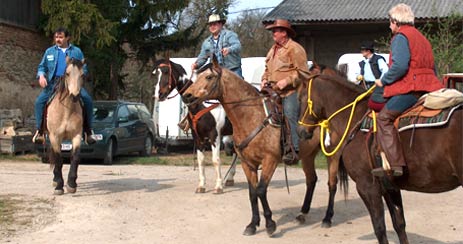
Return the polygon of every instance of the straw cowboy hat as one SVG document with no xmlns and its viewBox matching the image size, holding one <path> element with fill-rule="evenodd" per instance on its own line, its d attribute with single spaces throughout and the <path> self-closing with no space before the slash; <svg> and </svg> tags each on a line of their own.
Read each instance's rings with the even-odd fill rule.
<svg viewBox="0 0 463 244">
<path fill-rule="evenodd" d="M 217 14 L 213 14 L 211 15 L 210 15 L 208 20 L 208 24 L 216 22 L 222 22 L 220 23 L 225 24 L 226 20 L 223 18 L 221 18 L 221 16 Z"/>
<path fill-rule="evenodd" d="M 287 32 L 289 36 L 294 37 L 296 36 L 296 32 L 293 30 L 289 21 L 284 19 L 276 19 L 273 24 L 268 25 L 265 27 L 267 30 L 271 30 L 278 27 L 286 29 Z"/>
</svg>

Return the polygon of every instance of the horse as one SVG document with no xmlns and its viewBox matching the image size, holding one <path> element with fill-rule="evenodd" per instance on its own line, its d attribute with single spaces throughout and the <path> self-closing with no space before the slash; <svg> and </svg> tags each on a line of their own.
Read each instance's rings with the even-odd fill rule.
<svg viewBox="0 0 463 244">
<path fill-rule="evenodd" d="M 211 106 L 207 108 L 202 104 L 188 106 L 189 113 L 188 117 L 196 147 L 198 167 L 199 169 L 199 182 L 195 193 L 205 193 L 206 189 L 205 186 L 206 182 L 204 158 L 204 153 L 207 143 L 211 144 L 212 154 L 212 160 L 216 174 L 216 181 L 214 193 L 218 194 L 223 193 L 223 183 L 221 173 L 220 146 L 221 140 L 221 136 L 231 135 L 233 131 L 230 123 L 227 118 L 222 106 Z M 182 96 L 183 91 L 192 83 L 183 67 L 179 64 L 172 62 L 168 58 L 158 60 L 154 66 L 153 74 L 157 75 L 158 79 L 155 91 L 157 91 L 159 101 L 167 100 L 170 93 L 175 89 Z M 233 186 L 234 182 L 235 168 L 236 164 L 232 163 L 229 173 L 225 182 L 225 186 Z"/>
<path fill-rule="evenodd" d="M 70 193 L 75 193 L 77 188 L 77 183 L 76 183 L 78 167 L 80 158 L 79 159 L 80 146 L 82 137 L 83 123 L 83 112 L 79 94 L 83 83 L 83 66 L 84 62 L 76 59 L 71 59 L 67 56 L 66 63 L 65 77 L 61 79 L 59 84 L 57 84 L 55 95 L 47 109 L 47 131 L 51 147 L 49 160 L 52 167 L 54 176 L 53 181 L 55 186 L 54 195 L 60 195 L 64 194 L 64 182 L 62 174 L 61 144 L 63 140 L 72 140 L 71 160 L 66 189 Z"/>
<path fill-rule="evenodd" d="M 373 160 L 365 145 L 369 135 L 355 130 L 368 109 L 367 101 L 359 97 L 365 90 L 360 87 L 350 83 L 346 79 L 332 76 L 319 76 L 303 84 L 298 92 L 301 104 L 300 117 L 298 132 L 301 138 L 310 140 L 313 129 L 319 124 L 340 135 L 345 131 L 350 131 L 349 141 L 340 143 L 342 152 L 339 169 L 341 173 L 340 181 L 347 185 L 347 174 L 355 181 L 357 191 L 368 209 L 376 237 L 380 244 L 388 243 L 384 218 L 384 208 L 382 198 L 384 198 L 392 219 L 394 229 L 399 237 L 400 243 L 409 243 L 405 229 L 405 224 L 404 212 L 400 189 L 429 193 L 437 193 L 451 190 L 463 185 L 463 157 L 461 153 L 462 137 L 463 109 L 460 107 L 454 111 L 451 119 L 446 125 L 438 127 L 417 128 L 400 132 L 400 136 L 405 154 L 408 170 L 402 177 L 396 178 L 389 176 L 382 179 L 377 179 L 371 175 Z M 359 101 L 355 103 L 355 109 L 350 116 L 348 111 L 339 112 L 341 108 L 358 98 Z M 348 125 L 350 117 L 352 122 Z M 337 113 L 334 117 L 330 117 L 335 113 Z"/>
<path fill-rule="evenodd" d="M 212 61 L 197 77 L 196 81 L 183 93 L 184 101 L 191 105 L 210 99 L 218 99 L 229 117 L 233 127 L 233 137 L 235 144 L 235 148 L 241 160 L 241 164 L 247 178 L 252 212 L 251 222 L 246 226 L 243 235 L 254 235 L 260 223 L 258 200 L 259 198 L 263 208 L 266 221 L 266 230 L 268 235 L 272 235 L 276 229 L 276 224 L 272 219 L 272 213 L 267 198 L 267 189 L 278 163 L 281 162 L 281 148 L 280 143 L 281 129 L 268 124 L 262 102 L 263 98 L 256 89 L 229 70 L 220 68 L 214 56 Z M 314 160 L 318 150 L 318 141 L 313 140 L 305 141 L 300 144 L 300 156 L 306 178 L 307 189 L 300 215 L 296 218 L 301 222 L 305 221 L 304 215 L 309 211 L 314 189 L 317 179 L 314 164 Z M 331 203 L 325 218 L 327 225 L 331 225 L 332 207 Z M 335 196 L 336 188 L 336 177 L 334 181 L 334 189 L 330 189 L 330 198 Z M 261 165 L 262 171 L 259 180 L 258 169 Z"/>
</svg>

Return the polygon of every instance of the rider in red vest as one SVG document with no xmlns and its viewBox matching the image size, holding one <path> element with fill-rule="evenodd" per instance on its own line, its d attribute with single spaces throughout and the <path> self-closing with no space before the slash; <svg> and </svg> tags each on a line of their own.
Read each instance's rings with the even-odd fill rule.
<svg viewBox="0 0 463 244">
<path fill-rule="evenodd" d="M 384 96 L 387 100 L 385 107 L 382 109 L 377 118 L 379 145 L 391 165 L 392 176 L 401 176 L 406 165 L 403 150 L 400 141 L 398 132 L 394 125 L 394 120 L 403 112 L 415 104 L 420 96 L 425 93 L 437 90 L 443 87 L 435 74 L 435 70 L 434 59 L 431 45 L 427 39 L 414 27 L 414 15 L 410 7 L 405 4 L 399 4 L 390 9 L 389 13 L 390 23 L 390 29 L 394 35 L 391 41 L 391 48 L 389 65 L 390 65 L 389 71 L 384 74 L 382 78 L 375 81 L 375 84 L 380 87 L 384 87 Z M 384 176 L 384 172 L 383 167 L 372 169 L 372 174 L 376 176 Z"/>
</svg>

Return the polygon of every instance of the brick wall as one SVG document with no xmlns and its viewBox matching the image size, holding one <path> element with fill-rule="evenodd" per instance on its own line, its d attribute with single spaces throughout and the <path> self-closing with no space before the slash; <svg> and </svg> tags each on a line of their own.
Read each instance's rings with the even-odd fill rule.
<svg viewBox="0 0 463 244">
<path fill-rule="evenodd" d="M 51 40 L 43 36 L 38 32 L 2 23 L 0 23 L 0 109 L 5 109 L 20 108 L 23 112 L 24 117 L 30 116 L 33 112 L 33 103 L 40 90 L 37 85 L 35 77 L 37 70 L 37 66 L 46 48 L 51 45 Z M 34 83 L 35 87 L 32 86 Z"/>
</svg>

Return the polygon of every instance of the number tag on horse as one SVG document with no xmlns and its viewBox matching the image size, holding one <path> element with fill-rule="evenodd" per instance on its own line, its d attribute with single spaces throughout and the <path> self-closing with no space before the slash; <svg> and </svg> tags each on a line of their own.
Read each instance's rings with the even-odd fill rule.
<svg viewBox="0 0 463 244">
<path fill-rule="evenodd" d="M 70 151 L 72 148 L 72 144 L 66 143 L 62 143 L 61 146 L 61 151 Z"/>
</svg>

